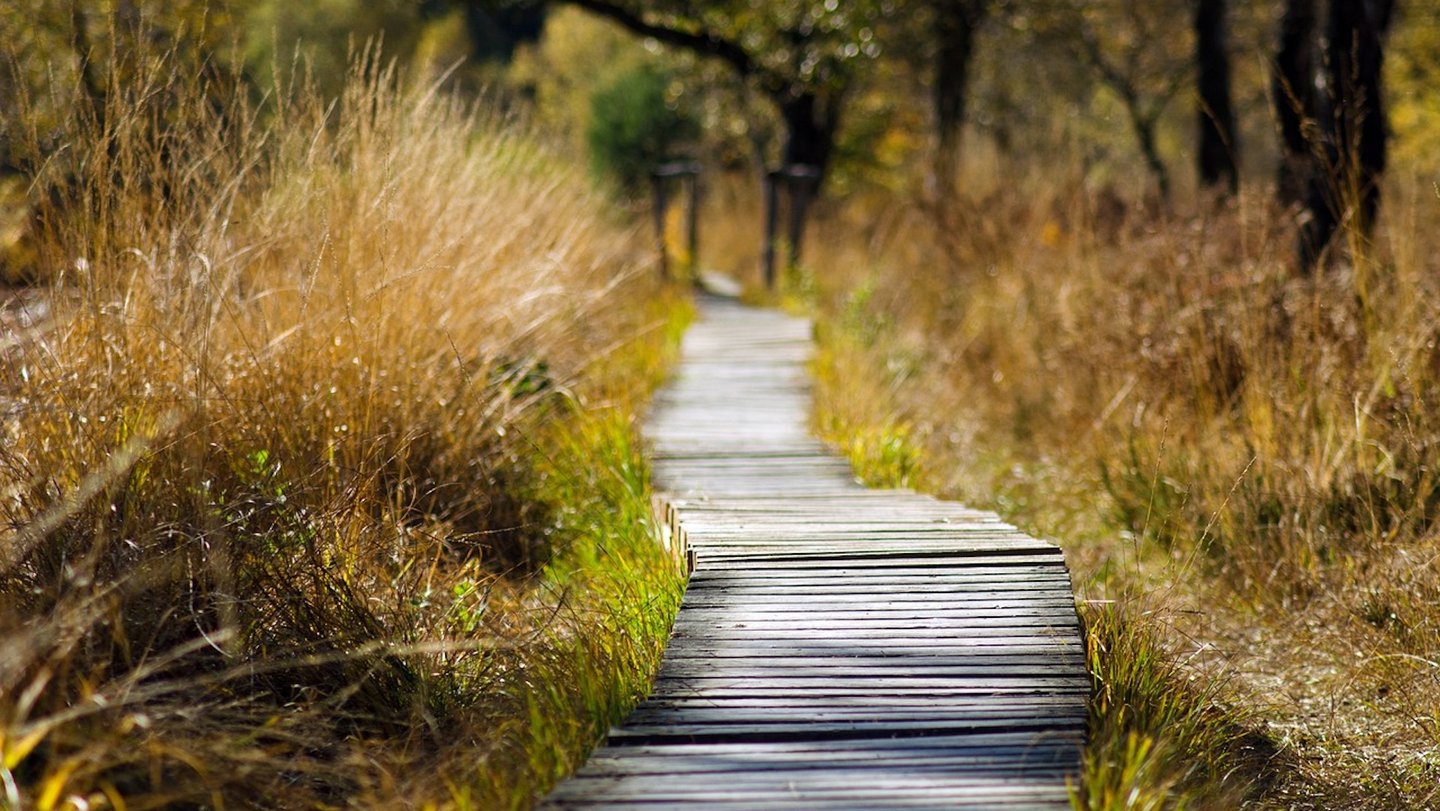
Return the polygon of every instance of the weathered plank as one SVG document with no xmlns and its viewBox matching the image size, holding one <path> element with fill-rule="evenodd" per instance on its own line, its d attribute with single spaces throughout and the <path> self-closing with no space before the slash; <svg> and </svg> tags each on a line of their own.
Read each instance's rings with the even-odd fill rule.
<svg viewBox="0 0 1440 811">
<path fill-rule="evenodd" d="M 901 489 L 867 490 L 807 432 L 809 322 L 720 300 L 705 300 L 700 320 L 684 339 L 681 369 L 656 399 L 647 425 L 657 490 L 666 495 L 656 511 L 672 538 L 692 553 L 696 568 L 651 695 L 543 805 L 553 809 L 654 809 L 697 804 L 711 809 L 884 808 L 1059 809 L 1069 807 L 1070 783 L 1077 774 L 1090 685 L 1068 572 L 1060 551 L 988 513 Z"/>
</svg>

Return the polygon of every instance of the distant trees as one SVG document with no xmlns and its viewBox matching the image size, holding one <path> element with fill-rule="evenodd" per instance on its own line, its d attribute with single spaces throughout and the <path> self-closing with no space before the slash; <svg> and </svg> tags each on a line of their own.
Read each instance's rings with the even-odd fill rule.
<svg viewBox="0 0 1440 811">
<path fill-rule="evenodd" d="M 1281 154 L 1277 177 L 1277 191 L 1282 204 L 1299 203 L 1302 199 L 1311 161 L 1310 139 L 1306 131 L 1319 117 L 1319 103 L 1317 63 L 1316 9 L 1315 0 L 1287 0 L 1280 24 L 1271 92 L 1279 130 Z"/>
<path fill-rule="evenodd" d="M 1175 33 L 1188 31 L 1177 12 L 1184 8 L 1179 4 L 1121 3 L 1114 9 L 1080 0 L 1069 0 L 1058 5 L 1050 25 L 1054 36 L 1058 36 L 1121 102 L 1142 158 L 1161 199 L 1169 199 L 1172 185 L 1169 169 L 1159 153 L 1159 125 L 1168 105 L 1189 82 L 1189 57 L 1174 42 Z"/>
<path fill-rule="evenodd" d="M 1325 26 L 1324 93 L 1319 92 L 1313 57 L 1315 26 L 1314 0 L 1288 0 L 1277 57 L 1278 77 L 1277 107 L 1281 110 L 1282 139 L 1294 165 L 1304 169 L 1303 212 L 1296 256 L 1302 273 L 1313 272 L 1341 225 L 1349 223 L 1363 234 L 1372 229 L 1380 206 L 1380 180 L 1386 166 L 1388 132 L 1382 85 L 1385 38 L 1395 11 L 1395 0 L 1331 0 Z M 1297 150 L 1309 151 L 1302 159 L 1296 156 Z"/>
<path fill-rule="evenodd" d="M 1232 195 L 1237 192 L 1239 183 L 1238 150 L 1234 111 L 1231 96 L 1231 75 L 1226 33 L 1226 0 L 1197 0 L 1194 20 L 1198 108 L 1197 147 L 1197 167 L 1201 183 L 1206 186 L 1222 186 Z"/>
<path fill-rule="evenodd" d="M 678 87 L 715 131 L 732 166 L 752 155 L 763 169 L 780 163 L 814 165 L 823 183 L 842 162 L 841 182 L 874 177 L 889 185 L 911 166 L 926 166 L 941 196 L 953 191 L 967 118 L 1008 148 L 1044 148 L 1062 140 L 1078 142 L 1089 165 L 1108 165 L 1116 152 L 1137 155 L 1159 196 L 1170 196 L 1177 136 L 1194 145 L 1194 164 L 1200 185 L 1234 194 L 1240 182 L 1240 120 L 1251 122 L 1263 105 L 1265 78 L 1231 62 L 1231 42 L 1270 40 L 1276 12 L 1280 13 L 1269 92 L 1278 124 L 1278 198 L 1304 211 L 1299 263 L 1311 269 L 1346 223 L 1369 229 L 1380 208 L 1379 182 L 1389 157 L 1381 70 L 1396 0 L 1189 0 L 1156 3 L 1078 0 L 563 0 L 571 9 L 556 9 L 540 0 L 327 0 L 307 4 L 259 0 L 242 9 L 224 0 L 34 0 L 24 8 L 0 3 L 0 44 L 8 57 L 0 66 L 0 183 L 15 197 L 69 119 L 102 117 L 108 88 L 133 72 L 129 42 L 138 38 L 186 50 L 184 63 L 205 66 L 200 78 L 219 87 L 227 65 L 234 84 L 268 89 L 271 65 L 288 71 L 298 64 L 327 93 L 344 77 L 347 45 L 383 37 L 386 55 L 429 70 L 466 56 L 491 63 L 451 84 L 470 91 L 504 76 L 526 93 L 540 87 L 532 42 L 562 11 L 608 32 L 616 47 L 546 75 L 553 87 L 581 73 L 586 94 L 551 104 L 551 119 L 581 142 L 590 118 L 589 93 L 644 60 L 670 72 L 666 103 L 675 108 Z M 1431 72 L 1395 71 L 1398 93 L 1396 122 L 1440 121 L 1440 105 L 1412 100 L 1440 74 L 1440 60 Z M 1435 36 L 1396 26 L 1413 43 L 1396 49 L 1413 66 L 1433 58 Z M 645 52 L 619 28 L 669 47 Z M 629 90 L 658 86 L 637 73 Z M 640 98 L 609 87 L 610 100 Z M 46 162 L 52 174 L 68 158 Z"/>
<path fill-rule="evenodd" d="M 943 190 L 949 191 L 958 167 L 959 152 L 967 108 L 969 76 L 979 29 L 989 12 L 989 0 L 929 0 L 933 17 L 934 69 L 932 94 L 936 132 L 935 174 Z"/>
<path fill-rule="evenodd" d="M 239 80 L 232 70 L 240 67 L 227 45 L 234 19 L 212 0 L 134 0 L 106 4 L 61 0 L 34 0 L 25 4 L 0 4 L 0 129 L 0 161 L 14 171 L 30 174 L 53 157 L 51 139 L 80 117 L 103 126 L 111 91 L 145 74 L 148 55 L 167 53 L 195 70 L 179 79 Z M 156 109 L 163 110 L 167 103 L 155 94 Z"/>
<path fill-rule="evenodd" d="M 37 235 L 59 223 L 76 206 L 88 204 L 85 179 L 147 189 L 162 199 L 172 191 L 163 170 L 173 144 L 163 131 L 183 116 L 181 101 L 204 102 L 218 109 L 247 90 L 244 66 L 230 47 L 233 18 L 212 0 L 132 0 L 110 3 L 88 3 L 77 0 L 34 0 L 25 4 L 0 3 L 0 223 L 0 281 L 30 280 L 44 276 L 33 249 Z M 157 166 L 121 166 L 115 161 L 123 138 L 151 139 Z M 117 116 L 117 99 L 126 98 L 125 116 Z M 221 115 L 215 123 L 231 123 Z"/>
<path fill-rule="evenodd" d="M 642 3 L 635 0 L 569 0 L 571 4 L 606 18 L 642 36 L 725 62 L 738 77 L 771 101 L 783 126 L 782 163 L 814 165 L 823 179 L 830 168 L 846 99 L 858 64 L 879 56 L 876 23 L 893 9 L 893 4 L 869 1 L 819 4 L 792 2 L 753 4 L 734 0 L 700 3 L 677 1 Z"/>
</svg>

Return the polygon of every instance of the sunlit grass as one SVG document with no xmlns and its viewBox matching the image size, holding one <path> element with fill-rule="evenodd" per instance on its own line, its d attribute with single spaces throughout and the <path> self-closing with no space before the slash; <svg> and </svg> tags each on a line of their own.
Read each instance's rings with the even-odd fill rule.
<svg viewBox="0 0 1440 811">
<path fill-rule="evenodd" d="M 572 764 L 645 685 L 677 598 L 679 572 L 652 529 L 646 471 L 634 448 L 632 419 L 665 366 L 684 306 L 643 274 L 632 226 L 611 216 L 586 179 L 519 122 L 464 105 L 364 62 L 337 103 L 283 88 L 261 106 L 195 80 L 161 58 L 130 86 L 113 90 L 103 126 L 82 116 L 36 188 L 56 190 L 38 202 L 25 249 L 49 284 L 42 294 L 52 313 L 45 327 L 0 352 L 0 806 L 142 809 L 169 805 L 295 807 L 416 804 L 522 806 Z"/>
<path fill-rule="evenodd" d="M 1081 607 L 1093 687 L 1083 779 L 1076 787 L 1075 804 L 1087 809 L 1233 809 L 1259 799 L 1259 786 L 1271 781 L 1282 766 L 1273 743 L 1253 730 L 1258 722 L 1254 709 L 1241 707 L 1223 679 L 1196 679 L 1177 661 L 1176 650 L 1158 636 L 1154 618 L 1127 616 L 1135 606 L 1121 607 L 1111 604 Z"/>
</svg>

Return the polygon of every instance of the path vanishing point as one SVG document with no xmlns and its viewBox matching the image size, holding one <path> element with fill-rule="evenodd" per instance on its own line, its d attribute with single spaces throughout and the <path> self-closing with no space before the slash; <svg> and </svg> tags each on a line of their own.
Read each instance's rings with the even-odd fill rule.
<svg viewBox="0 0 1440 811">
<path fill-rule="evenodd" d="M 708 297 L 685 340 L 678 375 L 658 396 L 646 433 L 653 446 L 654 477 L 673 539 L 688 545 L 695 567 L 652 693 L 573 776 L 541 803 L 546 809 L 802 809 L 1068 809 L 1068 784 L 1078 775 L 1090 684 L 1068 571 L 1060 551 L 983 512 L 902 489 L 872 490 L 857 483 L 848 464 L 828 451 L 806 431 L 811 392 L 805 368 L 811 349 L 809 321 Z"/>
</svg>

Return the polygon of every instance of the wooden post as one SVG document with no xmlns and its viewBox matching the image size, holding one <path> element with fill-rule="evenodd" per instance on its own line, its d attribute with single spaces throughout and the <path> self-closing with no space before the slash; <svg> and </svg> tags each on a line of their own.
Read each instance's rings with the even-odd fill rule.
<svg viewBox="0 0 1440 811">
<path fill-rule="evenodd" d="M 672 178 L 681 178 L 688 183 L 688 195 L 686 231 L 689 255 L 686 269 L 692 279 L 698 282 L 698 220 L 700 163 L 693 161 L 672 161 L 656 167 L 651 176 L 653 190 L 656 202 L 655 223 L 663 272 L 668 276 L 668 255 L 665 242 L 665 222 L 668 205 L 668 189 L 666 185 Z"/>
<path fill-rule="evenodd" d="M 700 173 L 696 171 L 689 175 L 689 198 L 687 210 L 687 237 L 689 257 L 689 273 L 692 281 L 698 286 L 700 279 L 700 267 L 698 251 L 699 247 L 699 237 Z"/>
<path fill-rule="evenodd" d="M 780 173 L 777 169 L 766 173 L 764 181 L 764 230 L 762 256 L 762 269 L 764 283 L 767 289 L 774 290 L 776 285 L 775 255 L 776 230 L 778 215 L 778 181 Z"/>
<path fill-rule="evenodd" d="M 790 267 L 798 266 L 807 209 L 819 177 L 818 168 L 805 164 L 788 164 L 766 173 L 764 192 L 764 239 L 762 265 L 766 287 L 773 290 L 776 284 L 775 251 L 779 214 L 779 184 L 784 183 L 788 205 L 787 240 L 787 260 Z"/>
<path fill-rule="evenodd" d="M 800 261 L 802 240 L 804 236 L 805 218 L 811 194 L 812 178 L 802 170 L 809 167 L 795 166 L 787 175 L 787 185 L 789 193 L 788 256 L 788 268 L 798 267 Z"/>
<path fill-rule="evenodd" d="M 665 224 L 667 204 L 666 193 L 666 178 L 657 172 L 651 177 L 654 209 L 654 221 L 659 262 L 659 267 L 662 278 L 668 278 L 669 273 L 668 262 L 668 255 L 665 234 Z"/>
</svg>

